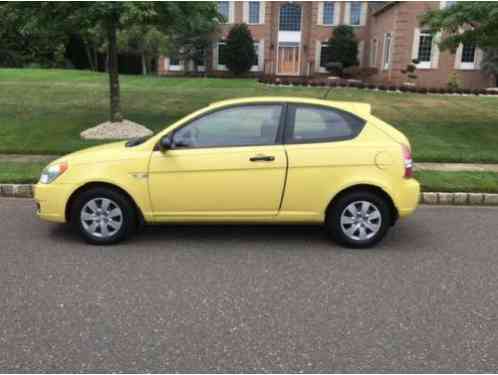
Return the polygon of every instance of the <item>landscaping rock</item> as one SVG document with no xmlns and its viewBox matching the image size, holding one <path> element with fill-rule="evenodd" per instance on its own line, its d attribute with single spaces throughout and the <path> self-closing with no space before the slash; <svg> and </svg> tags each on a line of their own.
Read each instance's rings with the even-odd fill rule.
<svg viewBox="0 0 498 375">
<path fill-rule="evenodd" d="M 83 131 L 80 135 L 83 139 L 110 139 L 120 140 L 136 138 L 152 135 L 152 131 L 142 125 L 133 122 L 128 120 L 124 120 L 121 122 L 107 122 L 100 124 L 95 127 Z"/>
<path fill-rule="evenodd" d="M 487 205 L 498 205 L 498 194 L 484 194 L 484 204 Z"/>
<path fill-rule="evenodd" d="M 468 194 L 469 204 L 474 205 L 479 205 L 483 203 L 483 194 L 479 193 L 470 193 Z"/>
<path fill-rule="evenodd" d="M 426 204 L 437 204 L 438 202 L 438 194 L 436 193 L 423 193 L 423 202 Z"/>
<path fill-rule="evenodd" d="M 468 194 L 466 193 L 454 193 L 454 204 L 459 205 L 464 205 L 468 203 Z"/>
<path fill-rule="evenodd" d="M 450 205 L 454 202 L 453 201 L 454 194 L 450 193 L 438 193 L 438 200 L 439 204 L 448 205 Z"/>
</svg>

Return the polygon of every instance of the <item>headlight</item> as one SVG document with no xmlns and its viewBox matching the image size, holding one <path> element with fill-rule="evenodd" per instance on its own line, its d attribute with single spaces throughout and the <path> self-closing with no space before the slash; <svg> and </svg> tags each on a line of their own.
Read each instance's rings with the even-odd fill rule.
<svg viewBox="0 0 498 375">
<path fill-rule="evenodd" d="M 61 162 L 63 163 L 54 164 L 49 166 L 43 170 L 39 182 L 42 184 L 48 184 L 52 182 L 58 177 L 64 173 L 68 168 L 68 164 L 65 162 Z"/>
</svg>

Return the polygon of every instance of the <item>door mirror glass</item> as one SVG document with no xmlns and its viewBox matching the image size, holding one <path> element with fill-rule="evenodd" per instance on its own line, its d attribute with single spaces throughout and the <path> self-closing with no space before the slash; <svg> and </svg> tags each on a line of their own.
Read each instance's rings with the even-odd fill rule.
<svg viewBox="0 0 498 375">
<path fill-rule="evenodd" d="M 161 139 L 159 143 L 160 149 L 161 152 L 165 152 L 170 149 L 171 149 L 173 145 L 171 135 L 170 137 L 169 135 L 162 138 Z"/>
</svg>

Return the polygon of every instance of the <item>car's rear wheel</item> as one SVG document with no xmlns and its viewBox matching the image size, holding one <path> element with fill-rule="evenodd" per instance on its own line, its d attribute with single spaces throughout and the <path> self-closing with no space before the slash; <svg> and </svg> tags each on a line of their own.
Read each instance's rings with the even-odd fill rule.
<svg viewBox="0 0 498 375">
<path fill-rule="evenodd" d="M 328 210 L 326 217 L 326 226 L 333 238 L 339 243 L 346 246 L 354 248 L 367 248 L 372 246 L 379 242 L 386 234 L 391 224 L 392 216 L 390 204 L 384 197 L 369 191 L 355 191 L 345 194 L 337 199 Z"/>
<path fill-rule="evenodd" d="M 77 196 L 73 203 L 71 210 L 71 221 L 73 225 L 81 235 L 88 243 L 100 245 L 107 245 L 119 242 L 129 237 L 135 230 L 137 225 L 135 209 L 133 203 L 129 201 L 128 197 L 117 191 L 109 188 L 100 187 L 84 191 Z"/>
</svg>

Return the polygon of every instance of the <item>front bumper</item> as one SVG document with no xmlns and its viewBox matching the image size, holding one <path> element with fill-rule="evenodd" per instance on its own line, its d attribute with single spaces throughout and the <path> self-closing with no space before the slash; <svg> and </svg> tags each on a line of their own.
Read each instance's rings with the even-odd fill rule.
<svg viewBox="0 0 498 375">
<path fill-rule="evenodd" d="M 41 184 L 37 183 L 34 188 L 34 197 L 37 207 L 37 214 L 41 219 L 53 222 L 63 223 L 66 222 L 66 218 L 65 211 L 67 202 L 73 190 L 73 185 L 52 183 L 53 184 Z"/>
<path fill-rule="evenodd" d="M 412 178 L 403 181 L 398 198 L 396 204 L 398 211 L 400 217 L 405 217 L 411 215 L 415 210 L 418 206 L 420 201 L 420 185 L 418 181 Z"/>
</svg>

